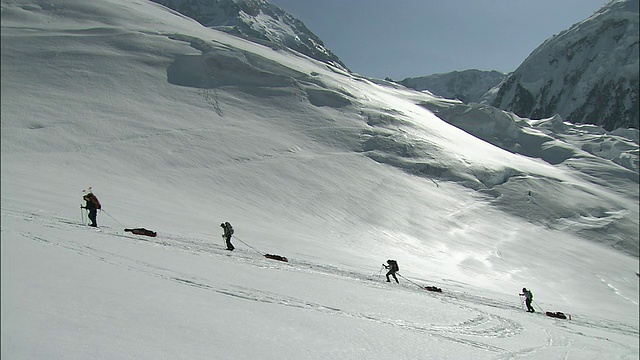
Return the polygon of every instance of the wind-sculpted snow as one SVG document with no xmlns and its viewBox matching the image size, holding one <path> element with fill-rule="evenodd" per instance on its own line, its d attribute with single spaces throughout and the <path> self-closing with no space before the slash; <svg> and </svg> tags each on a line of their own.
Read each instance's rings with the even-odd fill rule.
<svg viewBox="0 0 640 360">
<path fill-rule="evenodd" d="M 304 74 L 295 71 L 271 60 L 246 52 L 241 52 L 237 50 L 211 47 L 207 49 L 197 49 L 203 51 L 203 55 L 186 55 L 177 57 L 175 61 L 167 70 L 168 81 L 172 84 L 197 88 L 216 88 L 228 86 L 247 87 L 284 87 L 291 86 L 295 78 L 303 78 Z M 192 40 L 185 38 L 179 40 Z"/>
<path fill-rule="evenodd" d="M 638 194 L 634 189 L 638 187 L 639 150 L 637 139 L 637 130 L 631 129 L 624 132 L 608 132 L 595 125 L 576 125 L 564 122 L 558 115 L 550 119 L 536 120 L 524 119 L 489 106 L 456 104 L 446 106 L 424 103 L 422 105 L 433 110 L 442 119 L 492 144 L 509 151 L 534 158 L 539 158 L 553 165 L 562 165 L 576 170 L 578 176 L 589 182 L 593 182 L 638 200 Z M 519 214 L 530 219 L 543 219 L 547 226 L 565 230 L 570 228 L 589 238 L 596 238 L 631 254 L 637 254 L 639 250 L 637 242 L 625 236 L 611 236 L 611 229 L 617 228 L 630 230 L 638 226 L 636 219 L 622 215 L 625 211 L 620 206 L 604 207 L 597 201 L 599 194 L 584 194 L 592 200 L 594 205 L 581 204 L 577 214 L 572 202 L 566 200 L 581 197 L 584 190 L 581 186 L 574 186 L 508 168 L 501 172 L 476 175 L 484 186 L 482 192 L 495 197 L 493 204 L 506 208 L 524 200 L 527 204 L 527 211 Z M 569 220 L 574 225 L 564 225 Z M 620 165 L 611 167 L 610 162 Z M 538 200 L 534 203 L 532 195 Z M 541 191 L 547 195 L 541 197 Z"/>
<path fill-rule="evenodd" d="M 167 70 L 168 81 L 172 84 L 197 88 L 210 89 L 225 87 L 236 87 L 249 91 L 255 91 L 254 88 L 270 88 L 269 93 L 275 93 L 272 88 L 297 87 L 303 90 L 308 101 L 314 106 L 340 108 L 351 104 L 347 94 L 343 94 L 326 88 L 325 84 L 314 78 L 313 74 L 305 74 L 285 66 L 272 60 L 250 52 L 241 52 L 221 46 L 212 46 L 195 39 L 182 36 L 173 35 L 172 38 L 188 42 L 197 50 L 202 51 L 202 55 L 178 56 L 173 64 Z"/>
<path fill-rule="evenodd" d="M 638 140 L 638 129 L 631 129 L 608 132 L 598 126 L 592 125 L 576 125 L 565 122 L 557 115 L 548 119 L 538 120 L 525 119 L 486 105 L 458 105 L 442 108 L 433 104 L 423 103 L 424 106 L 435 111 L 442 119 L 484 140 L 506 150 L 532 157 L 540 158 L 554 165 L 560 164 L 569 159 L 584 156 L 581 152 L 585 151 L 600 158 L 614 162 L 631 171 L 625 177 L 631 180 L 638 179 L 632 173 L 637 173 L 640 168 Z"/>
<path fill-rule="evenodd" d="M 316 106 L 322 107 L 324 106 L 336 108 L 340 108 L 351 104 L 348 98 L 341 94 L 337 92 L 329 90 L 308 88 L 306 92 L 310 103 Z"/>
</svg>

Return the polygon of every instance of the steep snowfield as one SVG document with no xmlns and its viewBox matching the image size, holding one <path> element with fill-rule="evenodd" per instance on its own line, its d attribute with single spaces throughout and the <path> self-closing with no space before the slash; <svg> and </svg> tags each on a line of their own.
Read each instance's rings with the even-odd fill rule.
<svg viewBox="0 0 640 360">
<path fill-rule="evenodd" d="M 0 356 L 15 359 L 133 358 L 138 359 L 295 359 L 472 358 L 477 359 L 638 358 L 638 176 L 598 178 L 603 174 L 628 173 L 629 169 L 584 152 L 557 164 L 503 150 L 442 121 L 431 111 L 448 108 L 456 103 L 353 75 L 293 52 L 276 50 L 211 30 L 150 1 L 2 1 L 1 173 L 2 327 Z M 96 230 L 82 225 L 81 190 L 91 185 L 103 204 Z M 518 294 L 523 286 L 533 289 L 538 309 L 570 313 L 571 322 L 523 312 Z M 229 220 L 236 228 L 235 252 L 224 251 L 218 223 Z M 391 257 L 400 261 L 400 284 L 386 284 L 380 264 Z M 145 227 L 158 231 L 158 238 L 146 238 L 123 232 L 124 227 Z M 265 259 L 265 252 L 287 256 L 289 263 Z M 589 224 L 602 238 L 581 235 Z M 440 286 L 444 293 L 426 292 L 422 285 Z M 532 141 L 521 146 L 546 146 Z M 612 238 L 624 243 L 614 248 Z"/>
</svg>

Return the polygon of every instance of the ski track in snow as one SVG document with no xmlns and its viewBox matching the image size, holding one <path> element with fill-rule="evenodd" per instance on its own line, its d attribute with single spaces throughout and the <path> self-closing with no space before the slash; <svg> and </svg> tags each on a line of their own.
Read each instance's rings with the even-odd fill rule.
<svg viewBox="0 0 640 360">
<path fill-rule="evenodd" d="M 608 282 L 603 278 L 599 276 L 596 277 L 602 282 L 609 288 L 617 295 L 621 297 L 635 305 L 638 305 L 638 303 L 621 294 L 617 288 Z"/>
<path fill-rule="evenodd" d="M 441 301 L 461 308 L 475 315 L 459 323 L 444 325 L 412 322 L 400 319 L 384 318 L 378 315 L 352 312 L 302 299 L 287 296 L 258 289 L 236 286 L 230 288 L 218 287 L 208 284 L 206 279 L 199 278 L 162 266 L 87 245 L 73 240 L 57 239 L 47 239 L 30 232 L 22 232 L 21 236 L 31 240 L 66 249 L 83 256 L 89 256 L 113 266 L 141 272 L 147 275 L 227 296 L 245 300 L 316 311 L 330 315 L 345 316 L 378 323 L 454 342 L 499 354 L 497 359 L 506 359 L 535 353 L 545 347 L 571 347 L 571 341 L 561 331 L 586 336 L 574 326 L 604 330 L 636 337 L 640 334 L 638 327 L 597 318 L 574 315 L 570 326 L 562 320 L 544 330 L 547 334 L 547 342 L 541 346 L 528 348 L 515 352 L 483 342 L 482 338 L 512 338 L 522 333 L 525 329 L 519 322 L 481 310 L 479 305 L 517 312 L 521 311 L 520 307 L 508 302 L 462 291 L 446 291 L 442 293 L 431 293 L 419 288 L 411 279 L 399 288 L 405 291 L 420 292 L 437 298 Z M 92 228 L 69 219 L 54 216 L 46 217 L 41 213 L 10 211 L 3 209 L 1 214 L 40 224 L 45 227 L 59 229 L 75 228 L 94 232 L 102 236 L 116 237 L 138 243 L 164 247 L 170 250 L 214 257 L 219 261 L 244 263 L 263 268 L 312 273 L 351 279 L 372 287 L 387 288 L 377 275 L 370 275 L 329 265 L 289 259 L 288 263 L 267 259 L 253 251 L 238 249 L 231 254 L 221 245 L 217 245 L 197 239 L 171 234 L 163 234 L 155 238 L 131 235 L 108 227 Z M 631 350 L 626 344 L 618 343 L 620 347 Z M 612 340 L 599 338 L 606 341 Z"/>
</svg>

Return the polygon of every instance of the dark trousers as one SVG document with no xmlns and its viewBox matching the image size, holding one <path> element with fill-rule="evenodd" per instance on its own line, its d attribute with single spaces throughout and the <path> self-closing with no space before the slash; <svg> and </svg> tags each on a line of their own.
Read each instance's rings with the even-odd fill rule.
<svg viewBox="0 0 640 360">
<path fill-rule="evenodd" d="M 395 280 L 398 284 L 399 282 L 395 274 L 395 271 L 391 270 L 389 272 L 388 271 L 386 275 L 387 281 L 388 282 L 390 282 L 389 276 L 391 275 Z"/>
<path fill-rule="evenodd" d="M 95 209 L 91 209 L 93 210 L 89 210 L 88 217 L 91 222 L 90 226 L 97 227 L 97 210 Z"/>
<path fill-rule="evenodd" d="M 226 246 L 227 246 L 227 250 L 234 250 L 235 248 L 231 243 L 231 236 L 225 236 Z"/>
<path fill-rule="evenodd" d="M 530 312 L 535 312 L 535 311 L 531 304 L 532 302 L 532 300 L 530 299 L 525 299 L 525 303 L 527 307 L 527 311 Z"/>
</svg>

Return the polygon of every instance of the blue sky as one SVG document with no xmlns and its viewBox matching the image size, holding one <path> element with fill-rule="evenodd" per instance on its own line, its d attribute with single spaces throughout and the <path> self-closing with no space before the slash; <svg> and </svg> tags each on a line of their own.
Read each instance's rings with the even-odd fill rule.
<svg viewBox="0 0 640 360">
<path fill-rule="evenodd" d="M 367 76 L 379 78 L 391 77 L 395 80 L 457 70 L 475 69 L 508 72 L 515 70 L 537 46 L 553 35 L 588 17 L 608 2 L 607 0 L 417 0 L 268 0 L 273 4 L 283 9 L 302 21 L 313 32 L 354 72 Z"/>
</svg>

